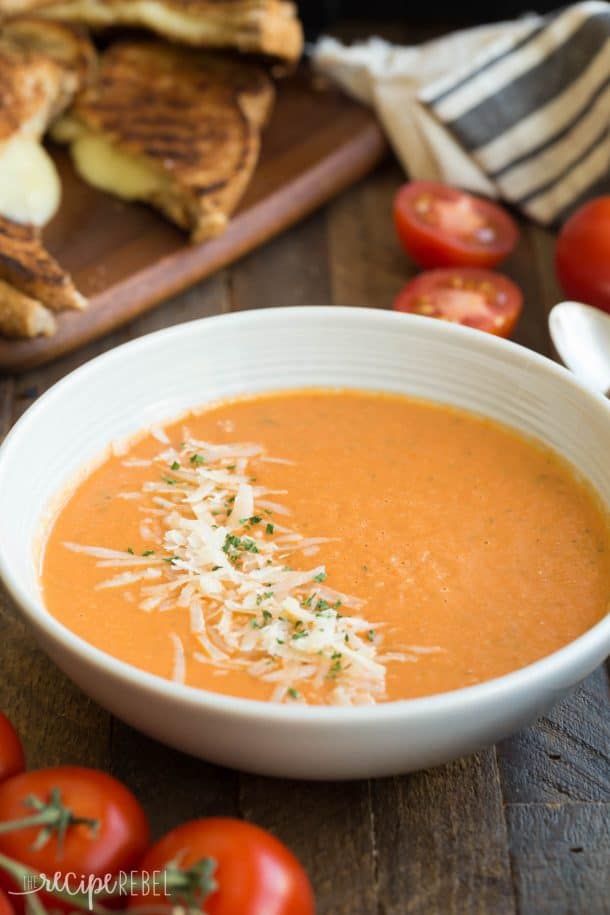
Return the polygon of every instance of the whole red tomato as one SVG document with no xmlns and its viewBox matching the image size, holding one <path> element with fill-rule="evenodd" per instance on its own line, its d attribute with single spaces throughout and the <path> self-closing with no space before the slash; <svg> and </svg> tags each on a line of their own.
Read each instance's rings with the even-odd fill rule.
<svg viewBox="0 0 610 915">
<path fill-rule="evenodd" d="M 169 896 L 172 905 L 196 906 L 208 915 L 313 915 L 315 908 L 313 892 L 306 873 L 294 855 L 277 839 L 267 832 L 251 824 L 230 818 L 209 818 L 190 822 L 175 828 L 150 849 L 141 862 L 141 872 L 147 874 L 163 871 L 169 865 L 167 882 L 159 885 L 178 888 Z M 191 896 L 185 891 L 189 884 L 188 871 L 193 867 L 203 878 L 199 890 Z M 143 893 L 132 898 L 130 908 L 152 906 L 160 902 Z M 211 885 L 205 880 L 206 862 L 213 871 Z M 172 879 L 172 862 L 178 862 L 178 870 Z"/>
<path fill-rule="evenodd" d="M 569 298 L 584 302 L 610 312 L 610 195 L 591 200 L 570 217 L 561 230 L 556 247 L 556 268 L 559 280 L 564 292 Z"/>
<path fill-rule="evenodd" d="M 25 765 L 25 759 L 23 749 L 18 736 L 13 726 L 10 721 L 4 714 L 0 712 L 0 783 L 12 776 L 23 772 Z"/>
<path fill-rule="evenodd" d="M 121 871 L 130 871 L 138 864 L 149 843 L 149 829 L 146 817 L 138 801 L 126 787 L 110 776 L 97 770 L 75 767 L 57 767 L 16 775 L 0 785 L 0 853 L 50 878 L 57 874 L 72 874 L 103 878 Z M 31 825 L 4 832 L 5 824 L 26 819 L 33 816 L 38 817 L 39 825 Z M 4 873 L 0 877 L 5 888 L 23 891 L 18 881 Z M 39 893 L 39 899 L 57 908 L 58 902 L 44 893 Z M 76 877 L 67 882 L 73 891 L 76 886 Z M 69 903 L 61 903 L 58 907 L 72 909 Z"/>
<path fill-rule="evenodd" d="M 15 915 L 14 910 L 8 898 L 4 892 L 0 889 L 0 915 Z"/>
</svg>

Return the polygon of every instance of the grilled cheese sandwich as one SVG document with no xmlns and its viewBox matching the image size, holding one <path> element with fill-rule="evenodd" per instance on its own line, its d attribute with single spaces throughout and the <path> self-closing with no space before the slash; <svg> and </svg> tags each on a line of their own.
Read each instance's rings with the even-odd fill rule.
<svg viewBox="0 0 610 915">
<path fill-rule="evenodd" d="M 39 142 L 51 121 L 66 108 L 90 71 L 94 53 L 88 41 L 62 24 L 26 19 L 5 24 L 0 33 L 0 214 L 15 221 L 43 225 L 54 215 L 60 200 L 60 183 L 54 164 Z"/>
<path fill-rule="evenodd" d="M 52 312 L 64 308 L 84 308 L 85 300 L 78 292 L 69 276 L 46 250 L 38 228 L 52 217 L 60 201 L 60 182 L 54 165 L 40 141 L 49 124 L 67 107 L 91 74 L 95 57 L 94 49 L 88 40 L 66 25 L 33 19 L 23 19 L 5 23 L 0 32 L 0 333 L 9 336 L 32 336 L 54 333 L 55 321 Z"/>
<path fill-rule="evenodd" d="M 97 187 L 128 200 L 142 200 L 161 210 L 169 219 L 190 232 L 193 240 L 198 242 L 221 233 L 250 180 L 259 155 L 260 132 L 270 113 L 274 96 L 272 84 L 261 68 L 243 60 L 181 49 L 154 40 L 124 41 L 109 48 L 102 57 L 97 81 L 78 96 L 70 113 L 59 121 L 53 133 L 55 139 L 69 143 L 76 168 L 84 179 Z"/>
<path fill-rule="evenodd" d="M 32 225 L 22 225 L 0 216 L 0 334 L 12 337 L 28 337 L 54 334 L 56 324 L 52 312 L 66 308 L 81 309 L 86 306 L 86 300 L 76 289 L 69 274 L 58 264 L 45 248 L 38 228 Z"/>
</svg>

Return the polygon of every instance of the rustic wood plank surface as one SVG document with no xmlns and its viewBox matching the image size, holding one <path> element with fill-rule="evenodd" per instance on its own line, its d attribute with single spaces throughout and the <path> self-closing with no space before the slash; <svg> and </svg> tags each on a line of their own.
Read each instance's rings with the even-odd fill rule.
<svg viewBox="0 0 610 915">
<path fill-rule="evenodd" d="M 435 770 L 397 778 L 346 784 L 312 784 L 275 781 L 224 770 L 186 757 L 136 733 L 94 705 L 63 677 L 34 645 L 6 596 L 0 596 L 0 707 L 12 716 L 24 736 L 30 766 L 41 766 L 62 761 L 100 766 L 125 779 L 147 805 L 156 834 L 191 815 L 223 814 L 244 816 L 271 829 L 293 848 L 309 870 L 316 889 L 319 915 L 600 915 L 610 912 L 610 743 L 608 731 L 608 677 L 602 668 L 552 713 L 527 730 L 486 751 Z M 105 349 L 168 324 L 238 309 L 314 303 L 386 307 L 413 270 L 395 242 L 390 216 L 390 202 L 402 173 L 390 162 L 323 210 L 250 256 L 117 333 L 43 369 L 0 381 L 0 437 L 39 393 L 71 369 Z M 521 243 L 505 269 L 525 288 L 526 308 L 516 339 L 542 352 L 550 353 L 545 317 L 558 295 L 551 268 L 552 237 L 539 229 L 524 227 Z"/>
</svg>

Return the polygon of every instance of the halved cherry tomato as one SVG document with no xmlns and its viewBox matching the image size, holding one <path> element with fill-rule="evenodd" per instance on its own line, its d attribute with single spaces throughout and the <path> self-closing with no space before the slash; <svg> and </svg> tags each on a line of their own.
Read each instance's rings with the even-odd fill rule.
<svg viewBox="0 0 610 915">
<path fill-rule="evenodd" d="M 505 258 L 516 245 L 519 235 L 516 223 L 500 206 L 450 186 L 435 182 L 415 181 L 402 185 L 396 196 L 394 206 L 395 223 L 399 238 L 406 251 L 419 266 L 426 268 L 453 266 L 492 267 Z"/>
<path fill-rule="evenodd" d="M 520 289 L 507 277 L 491 271 L 465 268 L 427 271 L 417 276 L 402 289 L 394 303 L 394 310 L 433 317 L 479 329 L 504 337 L 509 336 L 517 321 L 522 309 L 523 299 Z"/>
<path fill-rule="evenodd" d="M 191 896 L 178 890 L 168 896 L 168 905 L 194 907 L 210 915 L 313 915 L 315 908 L 313 892 L 306 874 L 296 857 L 279 840 L 257 826 L 231 818 L 211 818 L 189 822 L 174 829 L 152 847 L 142 860 L 140 867 L 143 875 L 161 872 L 174 862 L 178 862 L 178 872 L 167 871 L 166 888 L 179 887 L 180 879 L 194 866 L 201 878 L 200 889 Z M 149 905 L 161 901 L 143 893 L 132 897 L 130 909 Z M 208 884 L 210 869 L 215 887 Z"/>
<path fill-rule="evenodd" d="M 0 783 L 14 775 L 21 773 L 25 768 L 25 759 L 23 749 L 17 733 L 10 721 L 4 714 L 0 712 Z"/>
<path fill-rule="evenodd" d="M 0 889 L 0 915 L 15 915 L 14 910 L 6 894 Z"/>
<path fill-rule="evenodd" d="M 561 286 L 567 296 L 610 312 L 610 196 L 604 196 L 589 202 L 574 213 L 563 226 L 558 239 L 556 249 L 556 269 Z"/>
<path fill-rule="evenodd" d="M 13 777 L 0 785 L 0 853 L 50 878 L 57 873 L 100 877 L 130 870 L 136 866 L 149 844 L 149 828 L 144 811 L 134 796 L 124 785 L 105 773 L 90 769 L 66 766 L 27 772 Z M 0 869 L 0 881 L 4 888 L 23 892 L 24 887 Z M 5 833 L 6 824 L 38 816 L 39 825 L 22 826 Z M 54 898 L 42 892 L 37 895 L 43 903 L 47 901 L 51 908 L 74 909 L 70 904 L 57 902 Z M 71 891 L 77 887 L 77 876 L 67 879 Z M 62 827 L 62 816 L 65 821 L 65 831 Z"/>
</svg>

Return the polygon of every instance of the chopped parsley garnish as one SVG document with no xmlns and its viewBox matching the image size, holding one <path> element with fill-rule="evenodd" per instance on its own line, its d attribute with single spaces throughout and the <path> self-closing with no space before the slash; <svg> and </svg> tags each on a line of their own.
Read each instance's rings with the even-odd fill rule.
<svg viewBox="0 0 610 915">
<path fill-rule="evenodd" d="M 335 679 L 338 674 L 342 671 L 342 663 L 340 659 L 341 655 L 335 652 L 332 657 L 336 659 L 330 667 L 328 675 L 327 674 L 328 679 Z"/>
<path fill-rule="evenodd" d="M 265 624 L 268 624 L 273 618 L 273 616 L 271 612 L 265 609 L 262 612 L 263 619 Z"/>
<path fill-rule="evenodd" d="M 202 465 L 206 463 L 206 459 L 201 455 L 197 454 L 193 454 L 189 459 L 191 464 L 196 465 Z"/>
<path fill-rule="evenodd" d="M 367 634 L 367 637 L 370 642 L 374 641 L 376 637 L 376 633 L 375 630 L 369 630 Z"/>
<path fill-rule="evenodd" d="M 309 633 L 306 631 L 298 631 L 293 634 L 292 639 L 295 640 L 303 638 L 308 637 Z"/>
<path fill-rule="evenodd" d="M 294 687 L 290 687 L 287 691 L 288 695 L 293 699 L 298 699 L 299 697 L 299 692 Z"/>
<path fill-rule="evenodd" d="M 272 535 L 274 533 L 275 529 L 274 525 L 271 523 L 267 523 L 265 528 L 266 532 L 268 535 Z"/>
<path fill-rule="evenodd" d="M 133 548 L 129 547 L 128 547 L 126 551 L 128 553 L 132 555 L 134 555 L 134 551 Z"/>
<path fill-rule="evenodd" d="M 254 540 L 247 538 L 241 538 L 235 534 L 227 533 L 222 549 L 233 563 L 239 558 L 239 553 L 245 551 L 253 553 L 259 553 L 258 548 Z"/>
<path fill-rule="evenodd" d="M 321 583 L 325 581 L 327 577 L 327 573 L 325 571 L 321 571 L 321 572 L 314 576 L 313 579 L 315 581 Z"/>
<path fill-rule="evenodd" d="M 152 555 L 154 555 L 155 551 L 153 550 L 147 550 L 142 553 L 143 558 L 144 557 L 148 557 Z"/>
<path fill-rule="evenodd" d="M 174 461 L 171 465 L 170 469 L 173 471 L 179 470 L 181 465 L 180 464 L 178 461 Z"/>
<path fill-rule="evenodd" d="M 316 610 L 321 612 L 324 611 L 328 610 L 330 607 L 329 603 L 325 600 L 321 599 L 317 602 Z"/>
<path fill-rule="evenodd" d="M 162 480 L 168 484 L 169 485 L 175 485 L 178 481 L 168 476 L 162 476 Z"/>
<path fill-rule="evenodd" d="M 228 533 L 222 548 L 232 562 L 239 558 L 239 551 L 241 544 L 240 538 L 236 535 Z"/>
</svg>

